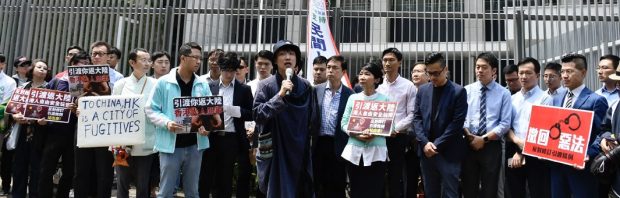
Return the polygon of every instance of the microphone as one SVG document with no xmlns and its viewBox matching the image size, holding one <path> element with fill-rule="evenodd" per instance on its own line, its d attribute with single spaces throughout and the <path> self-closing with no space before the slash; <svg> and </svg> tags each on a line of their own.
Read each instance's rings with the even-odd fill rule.
<svg viewBox="0 0 620 198">
<path fill-rule="evenodd" d="M 287 68 L 286 71 L 286 76 L 287 80 L 291 80 L 291 79 L 293 75 L 293 70 L 291 68 Z M 290 90 L 289 89 L 286 93 L 286 95 L 289 95 L 290 94 Z"/>
</svg>

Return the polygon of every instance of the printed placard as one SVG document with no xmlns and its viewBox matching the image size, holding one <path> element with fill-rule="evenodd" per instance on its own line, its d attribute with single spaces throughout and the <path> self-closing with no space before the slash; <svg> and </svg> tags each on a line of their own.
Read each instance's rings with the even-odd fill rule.
<svg viewBox="0 0 620 198">
<path fill-rule="evenodd" d="M 182 133 L 198 132 L 199 127 L 204 126 L 207 131 L 224 130 L 224 125 L 222 117 L 219 116 L 223 111 L 223 96 L 205 96 L 203 97 L 182 97 L 173 99 L 173 104 L 176 123 L 184 126 Z"/>
<path fill-rule="evenodd" d="M 131 145 L 144 144 L 145 138 L 145 121 L 144 102 L 141 95 L 116 95 L 112 96 L 103 96 L 83 97 L 79 98 L 78 103 L 79 110 L 77 136 L 77 146 L 82 148 L 87 147 L 99 147 L 121 145 Z"/>
<path fill-rule="evenodd" d="M 27 119 L 44 119 L 53 122 L 68 123 L 70 119 L 70 111 L 69 107 L 73 100 L 73 97 L 67 92 L 36 88 L 27 89 L 17 88 L 14 92 L 8 103 L 5 111 L 10 114 L 21 113 Z"/>
<path fill-rule="evenodd" d="M 548 106 L 533 105 L 531 115 L 530 122 L 524 146 L 523 153 L 527 155 L 546 159 L 552 161 L 581 168 L 585 167 L 585 159 L 589 143 L 593 119 L 593 112 L 576 109 L 570 109 Z"/>
<path fill-rule="evenodd" d="M 105 65 L 86 65 L 82 66 L 68 66 L 68 72 L 69 90 L 72 96 L 76 97 L 87 96 L 97 96 L 110 95 L 112 89 L 109 84 L 110 81 L 109 66 Z"/>
<path fill-rule="evenodd" d="M 391 131 L 397 105 L 397 102 L 371 101 L 355 100 L 349 121 L 347 130 L 351 133 L 361 133 L 366 130 L 370 133 L 374 135 L 386 136 L 390 136 Z"/>
</svg>

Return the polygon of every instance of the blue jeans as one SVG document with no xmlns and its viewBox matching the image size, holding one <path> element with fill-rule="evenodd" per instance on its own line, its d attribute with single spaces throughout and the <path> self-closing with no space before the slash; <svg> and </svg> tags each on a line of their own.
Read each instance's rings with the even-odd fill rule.
<svg viewBox="0 0 620 198">
<path fill-rule="evenodd" d="M 190 198 L 198 198 L 198 186 L 203 150 L 197 150 L 197 144 L 183 148 L 175 148 L 174 153 L 159 153 L 160 161 L 160 189 L 157 195 L 158 198 L 171 198 L 174 196 L 177 185 L 177 181 L 180 175 L 182 168 L 183 172 L 183 176 L 182 180 L 185 197 Z"/>
</svg>

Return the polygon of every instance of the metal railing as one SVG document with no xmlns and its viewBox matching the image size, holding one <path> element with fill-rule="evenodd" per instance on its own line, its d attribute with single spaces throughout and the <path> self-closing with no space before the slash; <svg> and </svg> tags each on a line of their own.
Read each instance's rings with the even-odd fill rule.
<svg viewBox="0 0 620 198">
<path fill-rule="evenodd" d="M 349 76 L 354 77 L 362 65 L 371 60 L 379 60 L 381 51 L 388 47 L 397 47 L 405 54 L 400 75 L 410 78 L 410 66 L 434 50 L 447 54 L 452 79 L 461 84 L 468 84 L 476 80 L 473 70 L 474 57 L 481 52 L 492 52 L 500 58 L 502 66 L 516 62 L 520 58 L 529 56 L 537 58 L 543 63 L 557 61 L 562 54 L 575 52 L 587 55 L 589 68 L 586 84 L 596 90 L 600 85 L 595 75 L 599 57 L 606 54 L 620 54 L 620 5 L 617 0 L 392 0 L 385 1 L 370 0 L 329 0 L 331 30 L 342 54 L 346 57 L 350 65 Z M 137 46 L 152 51 L 166 50 L 177 58 L 177 47 L 184 42 L 195 41 L 201 44 L 206 51 L 217 48 L 227 51 L 235 51 L 248 58 L 263 49 L 270 50 L 274 42 L 281 39 L 289 39 L 298 44 L 305 54 L 307 0 L 290 0 L 1 0 L 0 5 L 0 49 L 7 57 L 6 74 L 13 74 L 12 59 L 18 55 L 47 59 L 54 72 L 65 70 L 65 49 L 71 45 L 77 45 L 87 49 L 91 42 L 102 40 L 109 42 L 126 53 Z M 120 71 L 126 74 L 130 72 L 125 56 L 121 58 Z M 498 80 L 503 82 L 503 75 L 498 75 Z M 206 66 L 199 73 L 206 73 Z M 252 79 L 255 72 L 249 72 Z M 175 57 L 172 64 L 176 65 Z"/>
</svg>

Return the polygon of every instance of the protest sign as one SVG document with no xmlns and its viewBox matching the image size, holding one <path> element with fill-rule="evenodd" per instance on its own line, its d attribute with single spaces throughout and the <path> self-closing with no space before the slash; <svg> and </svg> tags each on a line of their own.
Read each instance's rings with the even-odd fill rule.
<svg viewBox="0 0 620 198">
<path fill-rule="evenodd" d="M 397 102 L 369 101 L 359 100 L 355 100 L 351 113 L 347 129 L 349 133 L 361 133 L 367 129 L 368 129 L 368 132 L 374 135 L 386 136 L 390 136 L 391 131 L 397 105 Z"/>
<path fill-rule="evenodd" d="M 82 148 L 87 147 L 96 147 L 120 145 L 131 145 L 144 144 L 145 138 L 145 123 L 144 102 L 141 95 L 115 95 L 113 96 L 103 96 L 81 97 L 78 101 L 79 110 L 77 136 L 77 146 Z"/>
<path fill-rule="evenodd" d="M 27 119 L 44 119 L 53 122 L 68 123 L 70 119 L 70 111 L 69 106 L 73 100 L 72 96 L 67 92 L 52 90 L 35 88 L 27 89 L 17 88 L 14 92 L 7 105 L 6 112 L 10 114 L 21 113 Z"/>
<path fill-rule="evenodd" d="M 575 109 L 568 109 L 556 107 L 533 105 L 532 108 L 530 122 L 523 151 L 523 154 L 541 158 L 560 163 L 581 168 L 585 167 L 585 159 L 589 143 L 593 119 L 593 112 Z"/>
<path fill-rule="evenodd" d="M 222 96 L 207 96 L 203 97 L 182 97 L 173 99 L 173 104 L 175 116 L 175 121 L 176 123 L 184 126 L 181 133 L 198 132 L 199 127 L 204 126 L 207 131 L 222 130 L 224 129 L 223 117 L 219 114 L 223 114 L 223 100 Z"/>
<path fill-rule="evenodd" d="M 69 86 L 69 90 L 72 96 L 76 97 L 87 96 L 95 96 L 110 95 L 112 89 L 109 85 L 110 77 L 109 70 L 110 68 L 106 65 L 86 65 L 82 66 L 68 66 Z"/>
</svg>

